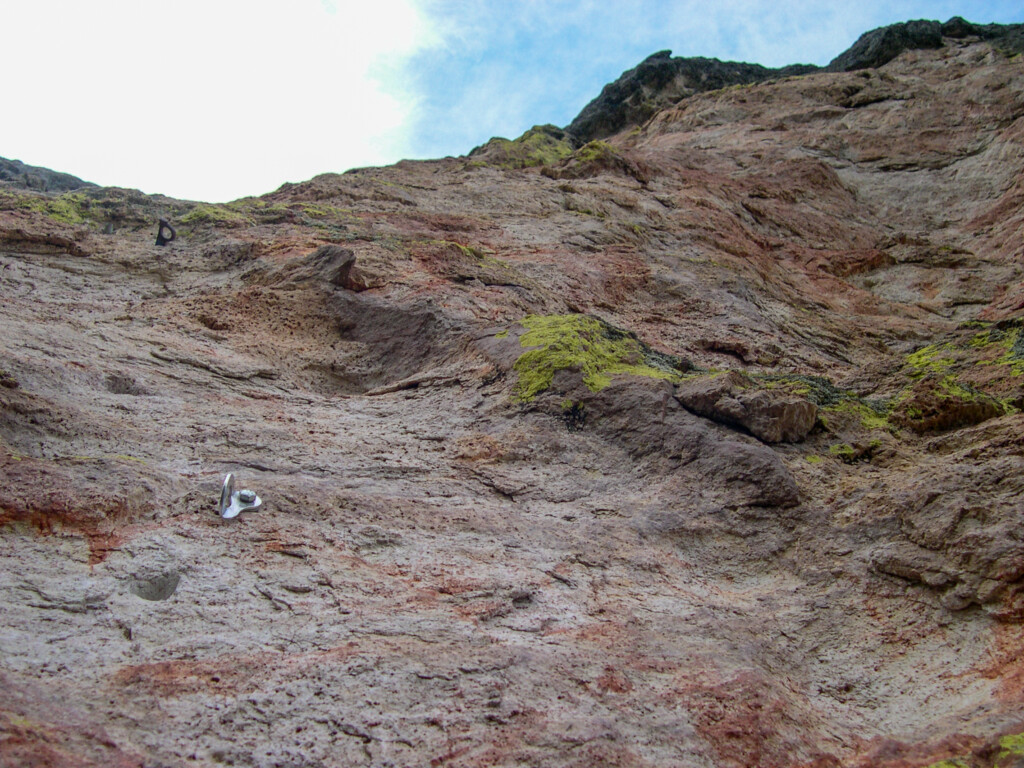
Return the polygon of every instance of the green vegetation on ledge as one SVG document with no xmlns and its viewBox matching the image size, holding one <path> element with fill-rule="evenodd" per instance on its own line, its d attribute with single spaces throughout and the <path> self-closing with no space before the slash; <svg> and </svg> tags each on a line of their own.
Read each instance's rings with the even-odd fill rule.
<svg viewBox="0 0 1024 768">
<path fill-rule="evenodd" d="M 1000 739 L 999 744 L 1001 750 L 996 761 L 997 766 L 1002 765 L 1007 758 L 1024 756 L 1024 732 L 1005 736 Z"/>
<path fill-rule="evenodd" d="M 562 131 L 554 126 L 546 125 L 533 127 L 515 140 L 496 137 L 470 154 L 475 157 L 479 156 L 489 165 L 509 169 L 517 169 L 555 164 L 573 154 L 573 146 Z"/>
<path fill-rule="evenodd" d="M 592 391 L 598 391 L 611 383 L 611 377 L 617 373 L 671 380 L 677 380 L 688 365 L 680 359 L 654 351 L 641 342 L 635 335 L 589 315 L 572 314 L 551 316 L 527 316 L 519 322 L 528 331 L 520 337 L 521 346 L 529 349 L 520 356 L 514 365 L 518 380 L 514 397 L 519 402 L 528 402 L 550 387 L 555 371 L 570 369 L 581 371 L 584 384 Z"/>
<path fill-rule="evenodd" d="M 92 209 L 92 201 L 82 193 L 68 192 L 56 197 L 50 197 L 36 194 L 14 193 L 4 191 L 0 193 L 0 210 L 21 210 L 38 212 L 61 224 L 76 225 L 87 223 L 90 219 L 101 218 L 100 214 Z"/>
<path fill-rule="evenodd" d="M 913 378 L 920 378 L 929 373 L 940 373 L 953 365 L 955 361 L 947 355 L 953 350 L 952 344 L 948 343 L 927 346 L 909 355 L 906 362 L 907 375 Z"/>
<path fill-rule="evenodd" d="M 940 373 L 955 365 L 1007 365 L 1013 377 L 1024 376 L 1024 328 L 1020 319 L 997 325 L 992 325 L 976 321 L 961 325 L 959 330 L 981 330 L 968 339 L 926 346 L 908 356 L 905 368 L 909 377 L 920 378 L 929 373 Z"/>
<path fill-rule="evenodd" d="M 1024 756 L 1024 733 L 1002 736 L 998 741 L 999 751 L 991 764 L 987 758 L 983 764 L 995 768 L 1009 768 L 1019 764 L 1019 758 Z M 966 756 L 962 758 L 950 758 L 931 764 L 926 768 L 972 768 L 976 763 Z"/>
<path fill-rule="evenodd" d="M 578 163 L 598 163 L 618 160 L 620 156 L 616 150 L 607 142 L 596 140 L 586 144 L 577 151 L 573 159 Z"/>
<path fill-rule="evenodd" d="M 231 209 L 228 206 L 202 203 L 197 205 L 179 220 L 182 225 L 191 226 L 209 225 L 214 226 L 245 226 L 254 223 L 248 217 Z"/>
</svg>

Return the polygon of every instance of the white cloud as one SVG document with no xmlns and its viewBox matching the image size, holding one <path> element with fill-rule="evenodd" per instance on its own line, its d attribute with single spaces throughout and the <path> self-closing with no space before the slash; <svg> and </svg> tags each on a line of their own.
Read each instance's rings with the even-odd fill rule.
<svg viewBox="0 0 1024 768">
<path fill-rule="evenodd" d="M 180 0 L 172 5 L 124 0 L 37 1 L 9 4 L 0 15 L 7 33 L 0 57 L 8 113 L 0 127 L 0 154 L 70 172 L 99 183 L 131 186 L 181 197 L 219 201 L 269 191 L 285 181 L 302 180 L 321 172 L 393 161 L 407 143 L 405 132 L 416 101 L 397 75 L 401 61 L 438 41 L 427 19 L 411 0 L 290 0 L 286 2 L 227 0 Z"/>
</svg>

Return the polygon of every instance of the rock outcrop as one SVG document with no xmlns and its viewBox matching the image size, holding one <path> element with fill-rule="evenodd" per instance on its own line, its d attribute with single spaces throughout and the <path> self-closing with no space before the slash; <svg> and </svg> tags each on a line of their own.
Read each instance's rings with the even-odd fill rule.
<svg viewBox="0 0 1024 768">
<path fill-rule="evenodd" d="M 675 57 L 667 50 L 653 54 L 604 88 L 564 130 L 578 146 L 607 137 L 643 124 L 657 112 L 695 94 L 813 73 L 820 68 L 807 64 L 796 64 L 774 69 L 752 64 L 697 57 Z M 829 63 L 823 71 L 842 72 L 879 68 L 906 51 L 938 49 L 950 42 L 959 43 L 969 40 L 983 40 L 1010 54 L 1024 52 L 1024 24 L 986 25 L 973 24 L 959 17 L 954 17 L 947 22 L 920 20 L 890 25 L 864 33 L 852 46 Z"/>
<path fill-rule="evenodd" d="M 662 109 L 694 94 L 794 75 L 806 74 L 818 69 L 812 65 L 796 65 L 773 69 L 754 64 L 720 61 L 716 59 L 672 57 L 670 50 L 653 54 L 612 83 L 605 86 L 600 95 L 587 105 L 564 130 L 580 144 L 605 138 L 628 128 L 641 124 Z"/>
<path fill-rule="evenodd" d="M 49 169 L 25 164 L 17 160 L 11 160 L 0 157 L 0 189 L 4 186 L 16 188 L 30 189 L 46 192 L 57 193 L 97 186 L 70 174 L 53 171 Z"/>
<path fill-rule="evenodd" d="M 935 21 L 919 20 L 885 26 L 865 33 L 849 49 L 831 61 L 826 70 L 838 72 L 881 67 L 905 51 L 942 48 L 947 38 L 958 41 L 973 38 L 989 41 L 1006 51 L 1019 53 L 1024 51 L 1024 24 L 1012 25 L 979 25 L 970 23 L 960 17 L 954 17 L 944 24 Z"/>
<path fill-rule="evenodd" d="M 953 21 L 941 26 L 941 47 L 908 46 L 874 69 L 826 71 L 697 93 L 666 101 L 638 127 L 586 143 L 546 126 L 518 142 L 493 142 L 471 156 L 330 174 L 222 206 L 102 187 L 61 193 L 7 186 L 0 199 L 0 766 L 629 766 L 1007 768 L 1024 760 L 1024 265 L 1024 68 L 1005 41 L 1017 33 Z M 224 521 L 215 511 L 226 472 L 264 499 L 261 509 Z M 643 110 L 641 82 L 620 104 L 626 124 Z M 176 224 L 177 240 L 153 244 L 160 217 Z M 857 56 L 890 49 L 884 32 Z"/>
<path fill-rule="evenodd" d="M 766 443 L 799 442 L 805 439 L 817 421 L 817 407 L 805 398 L 781 390 L 758 387 L 752 379 L 735 372 L 719 376 L 697 376 L 681 382 L 676 388 L 675 397 L 689 410 L 725 424 L 741 427 Z"/>
</svg>

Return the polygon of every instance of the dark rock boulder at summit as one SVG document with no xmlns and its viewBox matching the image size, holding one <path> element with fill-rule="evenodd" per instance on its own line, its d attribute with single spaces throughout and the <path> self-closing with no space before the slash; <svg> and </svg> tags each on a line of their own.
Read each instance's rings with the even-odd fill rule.
<svg viewBox="0 0 1024 768">
<path fill-rule="evenodd" d="M 829 71 L 841 72 L 882 66 L 906 50 L 917 49 L 935 49 L 943 46 L 943 37 L 942 26 L 938 21 L 916 20 L 875 29 L 862 35 L 849 49 L 838 56 L 828 66 Z"/>
<path fill-rule="evenodd" d="M 630 126 L 641 124 L 660 110 L 694 94 L 736 85 L 743 85 L 786 76 L 809 73 L 818 69 L 811 65 L 793 65 L 779 69 L 771 69 L 759 65 L 698 57 L 690 58 L 672 57 L 669 49 L 654 54 L 603 88 L 601 94 L 587 105 L 565 130 L 581 144 L 610 136 Z"/>
<path fill-rule="evenodd" d="M 36 190 L 46 192 L 62 192 L 75 190 L 84 187 L 95 187 L 96 185 L 69 174 L 54 171 L 47 168 L 28 165 L 18 160 L 10 160 L 0 156 L 0 184 L 8 185 L 19 188 Z"/>
<path fill-rule="evenodd" d="M 907 50 L 934 49 L 944 47 L 946 38 L 960 40 L 973 37 L 993 42 L 1000 47 L 1012 52 L 1024 52 L 1024 25 L 976 25 L 957 16 L 944 23 L 928 20 L 916 20 L 882 27 L 865 33 L 847 50 L 834 59 L 826 69 L 833 72 L 839 72 L 881 67 Z"/>
<path fill-rule="evenodd" d="M 672 57 L 670 50 L 653 54 L 606 86 L 565 129 L 577 146 L 613 135 L 628 128 L 642 124 L 657 112 L 695 94 L 738 85 L 745 85 L 822 71 L 818 66 L 807 64 L 795 64 L 773 69 L 756 64 L 737 62 L 723 62 L 717 59 Z M 947 40 L 966 41 L 972 39 L 990 42 L 1008 53 L 1024 53 L 1024 24 L 974 24 L 957 16 L 944 23 L 932 20 L 917 20 L 885 26 L 865 33 L 847 50 L 831 61 L 823 71 L 842 72 L 881 67 L 907 50 L 937 49 L 943 47 Z"/>
</svg>

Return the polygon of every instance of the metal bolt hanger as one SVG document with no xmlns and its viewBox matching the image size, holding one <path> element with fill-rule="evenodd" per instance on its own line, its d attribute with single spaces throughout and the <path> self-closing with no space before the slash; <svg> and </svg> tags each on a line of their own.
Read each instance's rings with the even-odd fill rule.
<svg viewBox="0 0 1024 768">
<path fill-rule="evenodd" d="M 226 519 L 235 518 L 240 512 L 254 511 L 261 506 L 263 500 L 253 491 L 247 490 L 234 491 L 234 474 L 228 473 L 224 480 L 218 510 L 220 517 Z"/>
</svg>

